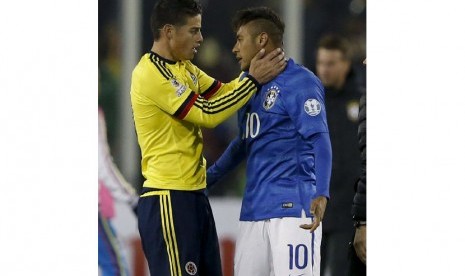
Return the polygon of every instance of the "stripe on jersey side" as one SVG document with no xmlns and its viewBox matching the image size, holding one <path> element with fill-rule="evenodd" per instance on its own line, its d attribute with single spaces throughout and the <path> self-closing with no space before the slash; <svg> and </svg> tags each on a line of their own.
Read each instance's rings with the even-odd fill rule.
<svg viewBox="0 0 465 276">
<path fill-rule="evenodd" d="M 171 276 L 182 276 L 182 272 L 180 266 L 179 256 L 174 228 L 174 224 L 172 216 L 172 209 L 170 195 L 168 191 L 168 194 L 164 194 L 160 195 L 160 212 L 161 216 L 162 228 L 163 235 L 165 242 L 170 265 Z"/>
<path fill-rule="evenodd" d="M 311 251 L 312 267 L 312 271 L 314 268 L 314 249 L 315 237 L 315 233 L 313 232 L 312 231 L 311 247 Z M 313 219 L 312 220 L 313 222 Z"/>
</svg>

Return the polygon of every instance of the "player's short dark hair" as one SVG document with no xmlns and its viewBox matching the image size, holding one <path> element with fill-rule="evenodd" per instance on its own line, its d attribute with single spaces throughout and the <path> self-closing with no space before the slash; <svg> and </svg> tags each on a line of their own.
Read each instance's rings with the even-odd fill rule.
<svg viewBox="0 0 465 276">
<path fill-rule="evenodd" d="M 250 8 L 238 11 L 235 15 L 232 21 L 232 24 L 234 32 L 237 32 L 240 27 L 249 23 L 253 21 L 254 23 L 253 27 L 255 32 L 253 35 L 257 35 L 262 32 L 266 32 L 270 37 L 273 43 L 277 45 L 282 45 L 285 25 L 279 16 L 271 9 L 267 7 L 257 7 L 253 8 Z"/>
<path fill-rule="evenodd" d="M 164 25 L 169 24 L 179 26 L 186 24 L 188 17 L 192 17 L 197 15 L 202 14 L 202 9 L 200 3 L 195 0 L 158 0 L 154 6 L 152 12 L 150 21 L 151 23 L 151 28 L 154 40 L 158 40 L 160 37 L 160 31 Z"/>
<path fill-rule="evenodd" d="M 332 50 L 337 50 L 341 52 L 343 57 L 343 59 L 350 60 L 352 55 L 350 45 L 348 41 L 348 40 L 341 36 L 336 34 L 328 34 L 321 38 L 318 44 L 318 49 L 323 48 L 323 49 Z"/>
</svg>

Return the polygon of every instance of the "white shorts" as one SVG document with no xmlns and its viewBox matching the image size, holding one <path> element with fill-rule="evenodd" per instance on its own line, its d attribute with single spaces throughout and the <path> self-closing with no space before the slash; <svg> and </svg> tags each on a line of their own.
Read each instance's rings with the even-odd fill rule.
<svg viewBox="0 0 465 276">
<path fill-rule="evenodd" d="M 249 276 L 253 275 L 268 276 L 320 276 L 320 249 L 322 233 L 322 224 L 312 233 L 299 227 L 302 224 L 310 224 L 313 218 L 306 218 L 304 213 L 303 218 L 297 218 L 291 217 L 271 219 L 262 221 L 240 221 L 239 226 L 239 234 L 236 243 L 236 248 L 234 262 L 234 276 Z"/>
</svg>

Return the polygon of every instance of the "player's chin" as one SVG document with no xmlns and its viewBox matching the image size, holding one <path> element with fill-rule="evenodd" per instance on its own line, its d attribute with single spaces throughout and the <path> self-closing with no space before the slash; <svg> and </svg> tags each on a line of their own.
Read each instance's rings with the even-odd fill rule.
<svg viewBox="0 0 465 276">
<path fill-rule="evenodd" d="M 196 53 L 192 51 L 188 51 L 190 52 L 187 52 L 184 54 L 185 60 L 192 60 L 195 56 Z"/>
</svg>

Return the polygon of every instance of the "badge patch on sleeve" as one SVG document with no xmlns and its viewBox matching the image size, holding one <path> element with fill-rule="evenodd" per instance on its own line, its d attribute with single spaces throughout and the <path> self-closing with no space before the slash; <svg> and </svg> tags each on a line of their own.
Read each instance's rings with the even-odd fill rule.
<svg viewBox="0 0 465 276">
<path fill-rule="evenodd" d="M 179 98 L 186 90 L 186 86 L 183 85 L 179 83 L 176 79 L 172 78 L 170 82 L 171 82 L 171 84 L 175 87 L 176 91 L 176 94 Z"/>
<path fill-rule="evenodd" d="M 279 87 L 275 86 L 271 86 L 267 91 L 265 97 L 265 99 L 263 103 L 263 107 L 267 110 L 268 110 L 274 106 L 276 100 L 279 93 L 280 92 Z"/>
<path fill-rule="evenodd" d="M 196 76 L 194 74 L 189 72 L 190 74 L 190 76 L 195 86 L 197 85 L 198 80 Z"/>
<path fill-rule="evenodd" d="M 321 104 L 315 99 L 309 99 L 305 102 L 304 107 L 304 108 L 307 114 L 308 114 L 311 116 L 317 116 L 321 111 Z"/>
</svg>

